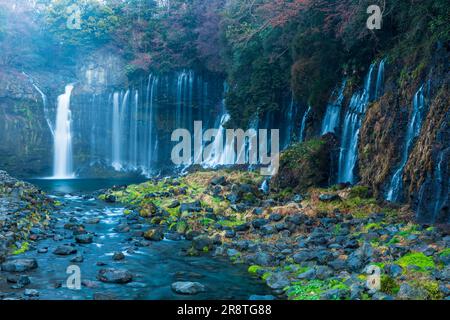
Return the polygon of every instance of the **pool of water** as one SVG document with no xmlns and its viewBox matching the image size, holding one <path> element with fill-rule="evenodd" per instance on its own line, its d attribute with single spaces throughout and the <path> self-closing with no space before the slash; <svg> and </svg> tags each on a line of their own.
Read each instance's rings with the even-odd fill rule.
<svg viewBox="0 0 450 320">
<path fill-rule="evenodd" d="M 35 185 L 41 189 L 48 193 L 66 193 L 70 194 L 75 193 L 87 193 L 95 191 L 102 189 L 110 188 L 114 186 L 120 186 L 133 184 L 145 182 L 147 180 L 144 178 L 113 178 L 109 179 L 66 179 L 62 180 L 54 179 L 27 179 L 27 181 Z"/>
</svg>

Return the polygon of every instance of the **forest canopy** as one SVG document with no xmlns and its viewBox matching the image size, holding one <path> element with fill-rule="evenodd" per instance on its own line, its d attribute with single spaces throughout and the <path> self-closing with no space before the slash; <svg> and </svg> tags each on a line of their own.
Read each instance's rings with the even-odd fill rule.
<svg viewBox="0 0 450 320">
<path fill-rule="evenodd" d="M 39 44 L 45 58 L 51 50 L 52 59 L 70 59 L 99 47 L 106 47 L 121 55 L 127 63 L 126 70 L 128 77 L 132 79 L 153 71 L 161 73 L 187 68 L 217 73 L 227 80 L 230 88 L 227 99 L 227 106 L 233 118 L 248 124 L 250 116 L 256 113 L 262 115 L 271 110 L 282 110 L 283 101 L 292 93 L 300 104 L 307 104 L 319 109 L 323 108 L 330 93 L 343 76 L 354 77 L 356 83 L 371 62 L 390 52 L 392 59 L 405 59 L 429 54 L 435 42 L 447 43 L 449 39 L 449 11 L 448 2 L 444 0 L 427 1 L 415 0 L 380 0 L 219 0 L 82 0 L 37 0 L 37 18 L 34 10 L 29 8 L 27 15 L 33 15 L 30 28 L 11 32 L 8 41 L 1 41 L 4 37 L 4 30 L 0 29 L 1 48 L 7 52 L 14 43 L 20 48 L 21 33 L 40 32 L 46 40 L 45 44 Z M 370 4 L 379 4 L 383 16 L 381 30 L 370 30 L 366 27 L 367 9 Z M 80 29 L 69 29 L 67 24 L 74 12 L 67 9 L 75 4 L 80 11 Z M 1 0 L 0 5 L 4 6 L 8 3 Z M 34 2 L 26 0 L 19 0 L 15 2 Z M 8 18 L 0 15 L 0 19 Z"/>
</svg>

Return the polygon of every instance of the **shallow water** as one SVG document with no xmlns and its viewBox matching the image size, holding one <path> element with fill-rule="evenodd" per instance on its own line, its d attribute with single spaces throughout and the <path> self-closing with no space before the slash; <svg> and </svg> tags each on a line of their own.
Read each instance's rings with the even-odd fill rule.
<svg viewBox="0 0 450 320">
<path fill-rule="evenodd" d="M 123 213 L 124 207 L 111 205 L 80 195 L 53 196 L 62 203 L 61 214 L 55 214 L 58 221 L 53 231 L 63 239 L 55 241 L 53 237 L 37 242 L 36 249 L 48 247 L 48 253 L 39 253 L 35 250 L 31 250 L 17 257 L 33 257 L 37 259 L 39 267 L 28 273 L 32 283 L 25 288 L 39 290 L 39 299 L 92 299 L 97 292 L 121 299 L 247 299 L 253 294 L 262 295 L 270 294 L 269 290 L 261 281 L 249 276 L 244 266 L 232 264 L 228 261 L 210 256 L 188 257 L 183 253 L 191 244 L 187 241 L 173 241 L 151 242 L 149 247 L 136 247 L 130 239 L 133 231 L 146 230 L 146 225 L 130 224 L 132 231 L 128 233 L 118 233 L 113 229 L 122 222 L 126 221 L 126 217 Z M 75 243 L 72 232 L 63 228 L 71 220 L 82 224 L 87 218 L 100 217 L 100 223 L 94 225 L 84 224 L 88 232 L 95 233 L 94 242 L 90 244 L 75 244 L 75 247 L 84 258 L 84 262 L 78 263 L 69 262 L 76 255 L 58 256 L 52 253 L 58 245 Z M 97 282 L 96 277 L 101 268 L 123 268 L 133 273 L 134 281 L 126 285 Z M 71 290 L 66 287 L 67 277 L 66 270 L 69 265 L 78 265 L 81 270 L 81 280 L 96 281 L 96 288 L 89 288 L 83 286 L 81 290 Z M 198 281 L 206 286 L 207 292 L 192 296 L 178 295 L 171 290 L 171 284 L 177 281 Z M 39 187 L 55 191 L 68 190 L 80 192 L 81 181 L 71 180 L 61 181 L 47 180 L 48 185 Z M 12 297 L 20 297 L 24 289 L 12 289 L 10 284 L 4 280 L 8 274 L 0 271 L 0 292 L 12 294 Z M 112 261 L 113 252 L 123 252 L 126 257 L 121 261 Z M 92 180 L 87 188 L 91 189 L 98 186 L 100 182 Z M 98 266 L 97 262 L 103 262 L 107 266 Z M 128 248 L 133 248 L 135 252 L 127 253 Z M 101 185 L 102 189 L 108 185 Z"/>
</svg>

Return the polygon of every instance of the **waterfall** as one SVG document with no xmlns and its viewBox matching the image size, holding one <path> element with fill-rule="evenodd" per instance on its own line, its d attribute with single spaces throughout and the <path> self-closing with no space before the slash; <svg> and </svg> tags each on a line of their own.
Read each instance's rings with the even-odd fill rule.
<svg viewBox="0 0 450 320">
<path fill-rule="evenodd" d="M 354 171 L 353 173 L 357 160 L 358 139 L 360 127 L 368 105 L 371 99 L 372 76 L 376 64 L 372 64 L 369 69 L 368 75 L 366 77 L 364 87 L 361 92 L 356 92 L 351 98 L 349 106 L 345 116 L 344 121 L 341 139 L 341 143 L 338 170 L 338 182 L 347 182 L 352 184 L 355 182 Z"/>
<path fill-rule="evenodd" d="M 423 84 L 415 94 L 413 99 L 411 115 L 410 114 L 403 150 L 401 162 L 391 179 L 386 196 L 386 200 L 394 202 L 399 200 L 402 188 L 402 183 L 403 171 L 406 164 L 415 139 L 419 136 L 420 133 L 426 107 L 424 91 L 424 86 Z"/>
<path fill-rule="evenodd" d="M 42 101 L 43 105 L 44 112 L 44 116 L 46 120 L 48 126 L 51 132 L 52 136 L 54 136 L 54 128 L 51 121 L 49 112 L 48 107 L 48 101 L 47 97 L 39 87 L 34 83 L 33 82 L 33 87 L 38 91 L 41 96 Z"/>
<path fill-rule="evenodd" d="M 70 101 L 73 85 L 67 85 L 65 88 L 65 94 L 58 96 L 58 101 L 56 121 L 56 126 L 54 136 L 54 178 L 61 179 L 74 178 L 72 158 L 72 144 L 71 121 Z"/>
<path fill-rule="evenodd" d="M 129 162 L 132 168 L 136 170 L 138 166 L 138 161 L 137 157 L 138 153 L 138 121 L 139 95 L 139 91 L 135 90 L 130 119 L 130 126 L 129 124 L 130 131 L 129 154 Z"/>
<path fill-rule="evenodd" d="M 286 126 L 284 137 L 283 149 L 288 147 L 290 144 L 292 140 L 293 133 L 294 127 L 294 122 L 293 120 L 295 112 L 295 105 L 294 96 L 295 95 L 291 94 L 291 98 L 285 119 L 287 125 Z"/>
<path fill-rule="evenodd" d="M 300 132 L 299 137 L 299 141 L 302 142 L 305 140 L 306 131 L 307 121 L 312 109 L 311 110 L 311 106 L 308 106 L 307 110 L 306 111 L 303 116 L 301 124 Z"/>
<path fill-rule="evenodd" d="M 443 170 L 444 168 L 443 163 L 445 159 L 445 154 L 444 150 L 439 153 L 438 160 L 435 172 L 435 184 L 434 191 L 435 189 L 436 199 L 433 213 L 434 221 L 445 203 L 448 202 L 449 194 L 449 189 L 448 191 L 449 185 L 448 172 L 444 179 Z M 447 166 L 448 169 L 448 163 Z M 447 156 L 448 158 L 448 153 Z"/>
<path fill-rule="evenodd" d="M 157 130 L 154 130 L 154 123 L 156 115 L 154 109 L 156 106 L 155 99 L 157 96 L 157 88 L 159 81 L 158 77 L 150 76 L 149 83 L 147 88 L 148 100 L 146 123 L 148 124 L 148 128 L 145 135 L 147 149 L 146 147 L 146 151 L 147 159 L 145 165 L 149 170 L 152 166 L 152 162 L 156 159 L 157 153 L 156 155 L 157 150 L 156 146 L 157 138 Z"/>
<path fill-rule="evenodd" d="M 424 183 L 420 187 L 419 192 L 416 215 L 417 220 L 430 223 L 449 223 L 449 216 L 448 212 L 449 208 L 449 195 L 450 179 L 448 179 L 450 167 L 450 148 L 441 149 L 437 154 L 433 173 L 428 175 Z"/>
<path fill-rule="evenodd" d="M 117 170 L 121 170 L 121 160 L 120 156 L 121 150 L 121 144 L 120 137 L 121 139 L 120 124 L 120 95 L 117 91 L 113 95 L 113 108 L 112 131 L 112 166 Z"/>
<path fill-rule="evenodd" d="M 177 88 L 176 103 L 177 107 L 176 112 L 176 125 L 179 129 L 180 128 L 184 122 L 184 114 L 185 116 L 184 104 L 186 96 L 186 91 L 188 75 L 184 70 L 183 72 L 182 72 L 178 75 L 177 84 Z"/>
<path fill-rule="evenodd" d="M 324 119 L 322 123 L 321 135 L 325 135 L 325 134 L 330 132 L 335 134 L 339 125 L 340 115 L 343 100 L 344 96 L 344 92 L 346 85 L 346 81 L 345 79 L 339 89 L 334 92 L 332 96 L 335 97 L 334 101 L 328 104 L 327 107 Z"/>
</svg>

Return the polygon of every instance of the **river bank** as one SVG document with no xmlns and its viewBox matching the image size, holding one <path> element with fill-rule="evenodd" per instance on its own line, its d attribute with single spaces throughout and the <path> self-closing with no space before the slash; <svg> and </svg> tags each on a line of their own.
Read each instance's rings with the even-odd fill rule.
<svg viewBox="0 0 450 320">
<path fill-rule="evenodd" d="M 263 178 L 256 173 L 231 170 L 216 171 L 198 171 L 182 177 L 151 180 L 143 184 L 112 189 L 99 196 L 102 200 L 126 204 L 126 215 L 145 217 L 152 227 L 142 231 L 142 238 L 152 241 L 185 238 L 192 242 L 188 253 L 193 256 L 226 256 L 234 266 L 246 265 L 250 276 L 263 280 L 271 290 L 273 295 L 283 299 L 439 299 L 448 298 L 450 293 L 449 243 L 448 226 L 423 225 L 415 223 L 413 213 L 406 207 L 393 206 L 373 200 L 369 189 L 363 186 L 347 187 L 343 185 L 325 189 L 312 188 L 304 194 L 297 194 L 288 188 L 282 189 L 261 190 Z M 379 272 L 379 288 L 367 287 L 368 266 L 376 267 Z"/>
</svg>

